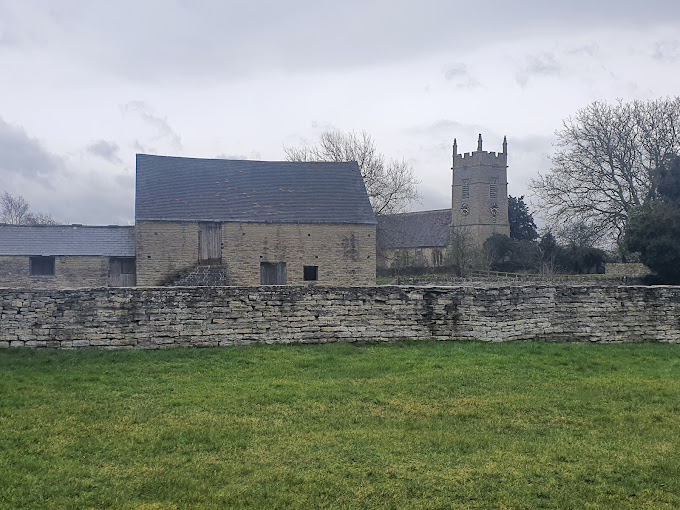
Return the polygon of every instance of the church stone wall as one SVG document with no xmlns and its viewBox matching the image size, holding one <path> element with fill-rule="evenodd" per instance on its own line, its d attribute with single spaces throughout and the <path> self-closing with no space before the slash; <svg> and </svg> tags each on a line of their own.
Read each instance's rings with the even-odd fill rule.
<svg viewBox="0 0 680 510">
<path fill-rule="evenodd" d="M 224 346 L 260 343 L 308 343 L 370 341 L 435 338 L 442 340 L 475 339 L 490 341 L 527 340 L 607 342 L 663 341 L 680 343 L 680 287 L 662 286 L 658 287 L 554 284 L 526 284 L 440 287 L 319 287 L 299 286 L 277 287 L 201 287 L 109 288 L 70 290 L 22 290 L 0 289 L 0 347 L 43 347 L 67 349 L 85 347 L 98 347 L 107 349 Z"/>
<path fill-rule="evenodd" d="M 385 249 L 379 250 L 377 266 L 379 270 L 418 269 L 443 267 L 450 263 L 449 249 L 446 247 L 425 247 L 423 248 L 413 248 Z"/>
</svg>

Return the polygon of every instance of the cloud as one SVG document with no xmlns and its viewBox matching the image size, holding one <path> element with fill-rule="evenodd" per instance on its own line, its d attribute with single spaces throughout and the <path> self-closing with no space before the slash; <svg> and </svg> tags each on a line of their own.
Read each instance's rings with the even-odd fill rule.
<svg viewBox="0 0 680 510">
<path fill-rule="evenodd" d="M 11 194 L 23 196 L 31 206 L 32 210 L 50 213 L 59 221 L 86 223 L 100 223 L 107 224 L 116 222 L 129 223 L 133 211 L 134 183 L 134 173 L 128 169 L 112 172 L 110 168 L 97 168 L 96 160 L 90 160 L 53 154 L 38 140 L 29 136 L 23 128 L 9 124 L 0 118 L 0 191 L 7 191 Z M 90 145 L 86 150 L 87 155 L 92 154 L 98 158 L 108 154 L 112 158 L 116 158 L 117 146 L 101 140 Z"/>
<path fill-rule="evenodd" d="M 598 43 L 594 41 L 589 42 L 584 44 L 570 47 L 566 49 L 566 53 L 570 55 L 581 56 L 595 57 L 599 55 L 600 51 L 600 47 Z"/>
<path fill-rule="evenodd" d="M 652 53 L 652 57 L 657 60 L 666 63 L 674 63 L 680 60 L 680 42 L 676 39 L 665 39 L 656 42 Z"/>
<path fill-rule="evenodd" d="M 154 140 L 162 140 L 168 142 L 176 151 L 182 151 L 182 145 L 180 136 L 172 129 L 166 118 L 161 117 L 155 113 L 153 109 L 143 101 L 131 101 L 122 106 L 123 113 L 131 113 L 135 114 L 157 131 L 157 135 Z"/>
<path fill-rule="evenodd" d="M 112 163 L 119 164 L 123 162 L 118 155 L 119 147 L 116 143 L 103 140 L 97 140 L 91 144 L 86 148 L 87 152 L 91 154 L 102 158 Z"/>
<path fill-rule="evenodd" d="M 420 202 L 411 204 L 410 210 L 415 211 L 421 211 L 441 209 L 446 209 L 451 207 L 451 201 L 450 188 L 447 186 L 421 185 L 418 190 L 421 196 Z M 449 175 L 446 176 L 448 182 Z"/>
<path fill-rule="evenodd" d="M 450 137 L 452 133 L 474 134 L 475 140 L 478 133 L 482 133 L 489 130 L 480 124 L 468 123 L 463 123 L 447 119 L 440 119 L 428 124 L 413 126 L 404 131 L 408 134 L 412 134 L 423 135 L 427 137 L 437 137 L 439 136 Z"/>
<path fill-rule="evenodd" d="M 630 0 L 573 0 L 569 2 L 515 2 L 511 9 L 498 0 L 459 3 L 443 0 L 422 0 L 415 9 L 411 2 L 347 0 L 343 2 L 310 2 L 306 0 L 288 0 L 231 1 L 205 0 L 198 2 L 157 0 L 104 2 L 88 2 L 36 0 L 32 2 L 5 2 L 0 8 L 0 20 L 9 19 L 10 39 L 20 36 L 46 49 L 59 60 L 70 61 L 99 75 L 122 77 L 127 81 L 161 84 L 184 82 L 205 83 L 214 80 L 240 80 L 279 71 L 312 71 L 343 68 L 349 69 L 416 59 L 442 50 L 460 53 L 499 43 L 530 33 L 544 33 L 554 40 L 604 27 L 646 28 L 672 24 L 680 18 L 680 3 L 675 0 L 655 0 L 655 8 L 642 9 Z"/>
<path fill-rule="evenodd" d="M 444 78 L 448 81 L 454 84 L 455 87 L 461 89 L 471 89 L 478 88 L 481 84 L 476 78 L 471 75 L 464 63 L 457 62 L 448 65 L 444 69 Z"/>
<path fill-rule="evenodd" d="M 545 52 L 537 54 L 529 55 L 525 58 L 525 63 L 518 72 L 516 76 L 517 81 L 523 88 L 527 85 L 530 78 L 538 76 L 555 76 L 560 74 L 562 69 L 561 65 L 557 60 L 554 54 L 549 52 Z"/>
<path fill-rule="evenodd" d="M 9 124 L 0 117 L 0 183 L 6 183 L 11 181 L 16 177 L 22 177 L 41 182 L 44 186 L 49 186 L 53 174 L 63 169 L 63 162 L 61 158 L 51 153 L 37 140 L 30 137 L 22 128 Z"/>
<path fill-rule="evenodd" d="M 214 156 L 215 159 L 238 160 L 261 160 L 261 154 L 257 151 L 254 150 L 248 155 L 240 153 L 232 154 L 221 153 Z"/>
</svg>

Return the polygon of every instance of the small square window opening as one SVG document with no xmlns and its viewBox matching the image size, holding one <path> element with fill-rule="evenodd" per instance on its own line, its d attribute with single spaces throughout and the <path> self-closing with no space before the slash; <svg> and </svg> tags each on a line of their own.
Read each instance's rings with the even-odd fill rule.
<svg viewBox="0 0 680 510">
<path fill-rule="evenodd" d="M 318 279 L 318 266 L 304 266 L 303 269 L 303 280 L 306 281 L 317 281 Z"/>
<path fill-rule="evenodd" d="M 55 273 L 55 257 L 51 256 L 35 256 L 29 258 L 29 274 L 32 276 L 53 276 Z"/>
</svg>

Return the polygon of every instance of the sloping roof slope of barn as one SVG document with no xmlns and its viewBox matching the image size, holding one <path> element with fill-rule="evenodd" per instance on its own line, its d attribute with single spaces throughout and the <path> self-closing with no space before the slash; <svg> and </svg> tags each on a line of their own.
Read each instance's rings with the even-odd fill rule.
<svg viewBox="0 0 680 510">
<path fill-rule="evenodd" d="M 181 221 L 257 222 L 377 224 L 375 219 L 357 163 L 281 162 L 186 158 L 137 154 L 136 201 L 136 220 Z"/>
<path fill-rule="evenodd" d="M 0 255 L 33 256 L 100 256 L 135 257 L 135 246 L 134 227 L 120 226 L 77 226 L 73 225 L 53 226 L 20 226 L 0 225 Z"/>
<path fill-rule="evenodd" d="M 382 216 L 378 217 L 377 238 L 378 246 L 385 249 L 440 247 L 445 247 L 449 239 L 452 216 L 451 209 L 437 210 L 397 214 Z"/>
</svg>

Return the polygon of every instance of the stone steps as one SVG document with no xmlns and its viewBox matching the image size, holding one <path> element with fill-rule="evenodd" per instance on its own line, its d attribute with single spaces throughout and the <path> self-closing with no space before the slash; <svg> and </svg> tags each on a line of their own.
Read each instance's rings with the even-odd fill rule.
<svg viewBox="0 0 680 510">
<path fill-rule="evenodd" d="M 197 266 L 192 268 L 181 274 L 172 281 L 165 285 L 169 286 L 187 286 L 210 287 L 229 286 L 227 270 L 226 266 L 220 265 L 214 266 Z"/>
</svg>

